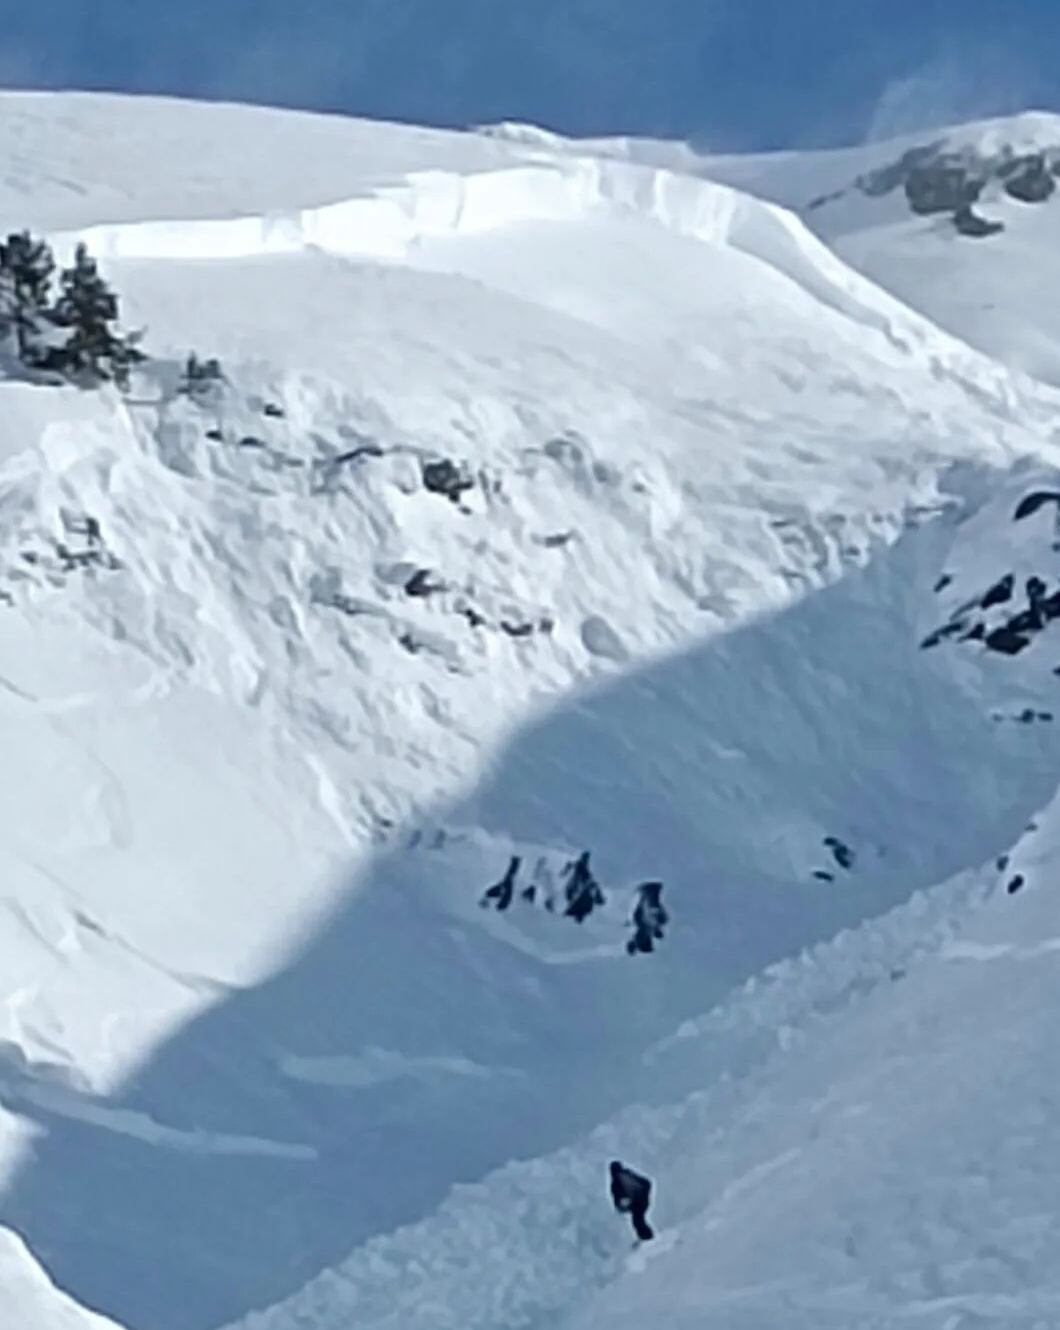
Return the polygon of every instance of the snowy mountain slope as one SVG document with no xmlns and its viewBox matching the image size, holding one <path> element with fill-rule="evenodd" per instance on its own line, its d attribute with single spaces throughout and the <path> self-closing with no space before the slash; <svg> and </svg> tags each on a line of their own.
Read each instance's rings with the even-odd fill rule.
<svg viewBox="0 0 1060 1330">
<path fill-rule="evenodd" d="M 1033 1324 L 1055 1304 L 1048 1236 L 1055 1225 L 1048 1160 L 1052 1067 L 1051 812 L 1044 814 L 1010 854 L 747 984 L 743 992 L 649 1051 L 631 1087 L 639 1105 L 555 1157 L 506 1168 L 473 1189 L 458 1189 L 438 1214 L 417 1226 L 371 1242 L 289 1301 L 244 1323 L 247 1330 L 282 1330 L 289 1326 L 472 1327 L 552 1325 L 573 1306 L 586 1303 L 575 1324 L 700 1324 L 705 1313 L 722 1326 L 889 1324 L 915 1311 L 928 1325 L 948 1326 L 961 1310 L 996 1312 L 1001 1324 Z M 623 1274 L 621 1231 L 602 1200 L 606 1160 L 617 1153 L 648 1169 L 657 1182 L 660 1243 Z M 976 584 L 988 522 L 1002 560 L 1013 506 L 1004 492 L 961 526 L 943 560 L 956 587 Z M 1040 705 L 1056 688 L 1038 641 L 1019 661 L 998 659 L 996 689 Z M 1020 523 L 1022 557 L 1038 567 L 1050 548 L 1051 524 Z M 991 717 L 996 733 L 1031 735 L 1036 730 L 1011 709 Z M 1003 1002 L 988 967 L 973 962 L 1010 960 Z M 916 798 L 939 795 L 934 781 L 916 781 Z M 989 1162 L 990 1200 L 984 1199 L 980 1160 Z M 951 643 L 946 649 L 974 656 L 976 645 Z M 885 793 L 878 765 L 870 799 Z M 913 756 L 906 725 L 901 723 L 905 758 Z M 850 608 L 830 621 L 853 626 Z M 1008 1063 L 1015 1038 L 1021 1061 Z M 893 702 L 878 698 L 894 722 Z"/>
<path fill-rule="evenodd" d="M 400 182 L 411 171 L 434 169 L 462 171 L 509 163 L 519 154 L 491 138 L 325 116 L 280 112 L 263 108 L 154 98 L 0 91 L 0 110 L 6 129 L 3 199 L 12 221 L 48 231 L 103 222 L 188 219 L 321 205 L 372 183 Z"/>
<path fill-rule="evenodd" d="M 53 231 L 60 249 L 87 233 L 155 357 L 128 398 L 0 382 L 0 715 L 13 753 L 0 786 L 4 839 L 4 1217 L 64 1290 L 129 1327 L 213 1327 L 290 1296 L 330 1265 L 367 1260 L 399 1225 L 430 1224 L 452 1186 L 566 1145 L 636 1100 L 665 1106 L 710 1083 L 695 1059 L 644 1074 L 644 1054 L 764 969 L 1004 851 L 1057 789 L 1045 625 L 1017 661 L 974 640 L 919 647 L 1008 571 L 1049 576 L 1049 510 L 1012 525 L 1020 501 L 1056 484 L 1055 393 L 972 352 L 845 267 L 791 215 L 714 185 L 659 170 L 471 137 L 143 101 L 124 105 L 112 99 L 27 98 L 7 102 L 26 148 L 6 148 L 4 210 Z M 515 853 L 539 892 L 587 847 L 609 900 L 581 925 L 522 899 L 501 914 L 478 903 Z M 674 920 L 655 955 L 625 954 L 635 884 L 659 876 Z M 175 389 L 189 349 L 222 359 L 229 386 L 196 403 Z M 64 137 L 73 119 L 94 132 L 84 174 Z M 498 1219 L 519 1231 L 521 1181 Z M 397 1278 L 410 1281 L 411 1249 L 397 1236 Z M 469 485 L 453 503 L 437 487 L 466 474 Z M 578 1187 L 598 1166 L 582 1150 Z"/>
<path fill-rule="evenodd" d="M 1051 293 L 1060 279 L 1056 264 L 1060 211 L 1054 167 L 1060 156 L 1060 117 L 1045 113 L 1030 113 L 862 147 L 823 152 L 703 157 L 684 145 L 628 139 L 562 143 L 559 149 L 580 154 L 586 151 L 721 181 L 792 209 L 847 262 L 952 333 L 1007 364 L 1055 384 L 1060 382 L 1060 330 Z M 974 200 L 974 214 L 1004 227 L 999 233 L 976 238 L 956 233 L 947 188 Z M 927 191 L 918 207 L 931 207 L 930 192 L 942 180 L 937 212 L 912 209 L 906 186 L 911 177 Z M 517 141 L 522 135 L 501 126 L 494 134 L 501 141 Z"/>
<path fill-rule="evenodd" d="M 642 1325 L 646 1316 L 678 1327 L 713 1323 L 738 1330 L 777 1324 L 877 1328 L 912 1321 L 933 1330 L 962 1325 L 1047 1326 L 1056 1322 L 1060 1299 L 1053 1263 L 1057 1218 L 1052 1183 L 1057 1159 L 1055 1045 L 1047 1018 L 1056 987 L 1055 909 L 1049 890 L 1055 871 L 1055 807 L 1028 838 L 1038 842 L 1039 886 L 1014 899 L 998 892 L 937 955 L 866 997 L 858 1011 L 786 1035 L 786 1048 L 733 1114 L 710 1113 L 716 1151 L 693 1130 L 668 1142 L 674 1205 L 673 1245 L 642 1271 L 633 1268 L 568 1324 L 581 1327 Z"/>
<path fill-rule="evenodd" d="M 980 956 L 975 936 L 1019 936 L 1007 898 L 996 895 L 993 872 L 971 873 L 800 959 L 775 968 L 647 1056 L 653 1103 L 640 1103 L 554 1156 L 508 1166 L 475 1187 L 458 1188 L 436 1215 L 416 1226 L 373 1241 L 284 1304 L 239 1322 L 240 1330 L 285 1330 L 289 1326 L 451 1327 L 641 1324 L 748 1326 L 832 1324 L 887 1325 L 915 1312 L 942 1326 L 967 1302 L 958 1278 L 973 1272 L 989 1289 L 993 1260 L 1017 1260 L 1038 1279 L 1051 1277 L 1019 1251 L 1029 1233 L 1044 1254 L 1049 1239 L 1048 1173 L 1028 1177 L 1026 1152 L 1001 1154 L 990 1176 L 998 1191 L 1017 1183 L 1004 1250 L 957 1268 L 960 1251 L 951 1214 L 914 1214 L 938 1251 L 904 1247 L 902 1225 L 920 1200 L 983 1204 L 965 1142 L 939 1166 L 887 1173 L 875 1208 L 847 1197 L 848 1212 L 831 1213 L 832 1176 L 877 1182 L 885 1132 L 937 1139 L 914 1107 L 945 1120 L 953 1113 L 954 1090 L 938 1091 L 958 1068 L 965 1093 L 975 1085 L 975 1057 L 966 1040 L 932 1063 L 909 1033 L 947 1042 L 954 1028 L 953 1006 L 977 1000 L 985 1024 L 967 1026 L 972 1039 L 1026 1020 L 1023 1040 L 1032 1052 L 1047 1035 L 1034 973 L 998 1021 L 986 967 L 963 962 Z M 656 1180 L 657 1243 L 630 1256 L 622 1221 L 599 1202 L 607 1158 L 631 1154 Z M 908 1293 L 918 1277 L 954 1285 L 954 1297 L 923 1298 L 915 1308 Z M 1012 1113 L 968 1125 L 1012 1131 Z M 783 1222 L 791 1229 L 771 1242 L 770 1226 Z M 999 944 L 995 955 L 1021 955 L 1019 947 Z M 876 1320 L 852 1318 L 875 1304 Z M 1027 948 L 1028 957 L 1045 956 L 1045 946 Z M 1051 1100 L 1051 1078 L 1044 1075 L 1042 1091 Z M 906 1096 L 898 1111 L 886 1096 Z M 973 1229 L 975 1213 L 960 1216 Z M 1039 1294 L 1032 1306 L 1052 1305 Z"/>
<path fill-rule="evenodd" d="M 0 1232 L 0 1282 L 3 1286 L 5 1303 L 18 1318 L 14 1323 L 49 1330 L 114 1330 L 115 1323 L 86 1311 L 56 1290 L 17 1236 L 6 1229 Z"/>
</svg>

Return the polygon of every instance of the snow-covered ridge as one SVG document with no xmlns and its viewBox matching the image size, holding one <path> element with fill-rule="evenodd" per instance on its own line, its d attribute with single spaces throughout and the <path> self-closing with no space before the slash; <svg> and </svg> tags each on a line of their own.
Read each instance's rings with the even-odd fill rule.
<svg viewBox="0 0 1060 1330">
<path fill-rule="evenodd" d="M 80 240 L 103 259 L 164 260 L 228 260 L 301 253 L 310 248 L 340 256 L 394 260 L 408 259 L 425 240 L 478 234 L 527 222 L 574 223 L 600 214 L 635 216 L 657 224 L 679 237 L 736 249 L 781 271 L 831 308 L 890 336 L 935 338 L 934 329 L 839 260 L 793 213 L 725 186 L 674 171 L 588 157 L 541 157 L 538 161 L 478 172 L 424 171 L 410 173 L 401 185 L 385 186 L 326 205 L 258 215 L 173 221 L 161 220 L 97 225 L 55 237 L 57 250 L 66 256 Z"/>
</svg>

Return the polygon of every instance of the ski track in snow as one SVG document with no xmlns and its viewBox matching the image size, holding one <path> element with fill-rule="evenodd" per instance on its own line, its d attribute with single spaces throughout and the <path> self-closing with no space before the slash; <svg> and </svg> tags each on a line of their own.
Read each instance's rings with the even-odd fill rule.
<svg viewBox="0 0 1060 1330">
<path fill-rule="evenodd" d="M 42 1110 L 47 1114 L 79 1121 L 102 1129 L 134 1137 L 148 1144 L 199 1154 L 263 1156 L 293 1160 L 315 1160 L 319 1154 L 312 1146 L 263 1140 L 252 1136 L 242 1136 L 198 1130 L 176 1129 L 157 1122 L 144 1114 L 108 1108 L 45 1086 L 27 1086 L 11 1101 L 16 1108 L 20 1100 Z"/>
</svg>

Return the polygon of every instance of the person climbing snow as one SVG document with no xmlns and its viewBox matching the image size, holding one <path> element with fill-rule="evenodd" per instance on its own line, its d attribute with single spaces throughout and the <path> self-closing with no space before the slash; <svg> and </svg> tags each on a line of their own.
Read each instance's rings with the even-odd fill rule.
<svg viewBox="0 0 1060 1330">
<path fill-rule="evenodd" d="M 580 924 L 591 914 L 594 909 L 605 904 L 606 899 L 589 866 L 590 852 L 585 850 L 577 859 L 567 866 L 564 895 L 567 903 L 564 914 Z"/>
<path fill-rule="evenodd" d="M 512 855 L 510 859 L 509 865 L 502 879 L 487 890 L 483 895 L 479 903 L 484 909 L 492 903 L 498 911 L 502 912 L 508 909 L 512 902 L 515 889 L 516 878 L 521 864 L 521 857 Z"/>
<path fill-rule="evenodd" d="M 656 941 L 663 939 L 665 928 L 669 920 L 668 912 L 661 902 L 662 882 L 647 882 L 638 887 L 637 902 L 631 920 L 634 931 L 626 946 L 627 953 L 632 956 L 638 953 L 649 954 L 653 952 Z"/>
<path fill-rule="evenodd" d="M 630 1214 L 633 1227 L 638 1239 L 649 1242 L 655 1235 L 646 1218 L 651 1198 L 651 1181 L 614 1159 L 610 1164 L 610 1191 L 613 1203 L 617 1211 Z"/>
</svg>

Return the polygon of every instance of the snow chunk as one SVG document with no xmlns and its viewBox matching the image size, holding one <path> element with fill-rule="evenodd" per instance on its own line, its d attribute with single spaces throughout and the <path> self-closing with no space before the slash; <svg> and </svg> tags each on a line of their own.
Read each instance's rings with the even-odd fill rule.
<svg viewBox="0 0 1060 1330">
<path fill-rule="evenodd" d="M 589 616 L 581 625 L 580 634 L 583 645 L 590 654 L 618 663 L 622 663 L 629 659 L 629 654 L 618 634 L 608 621 L 599 616 Z"/>
</svg>

